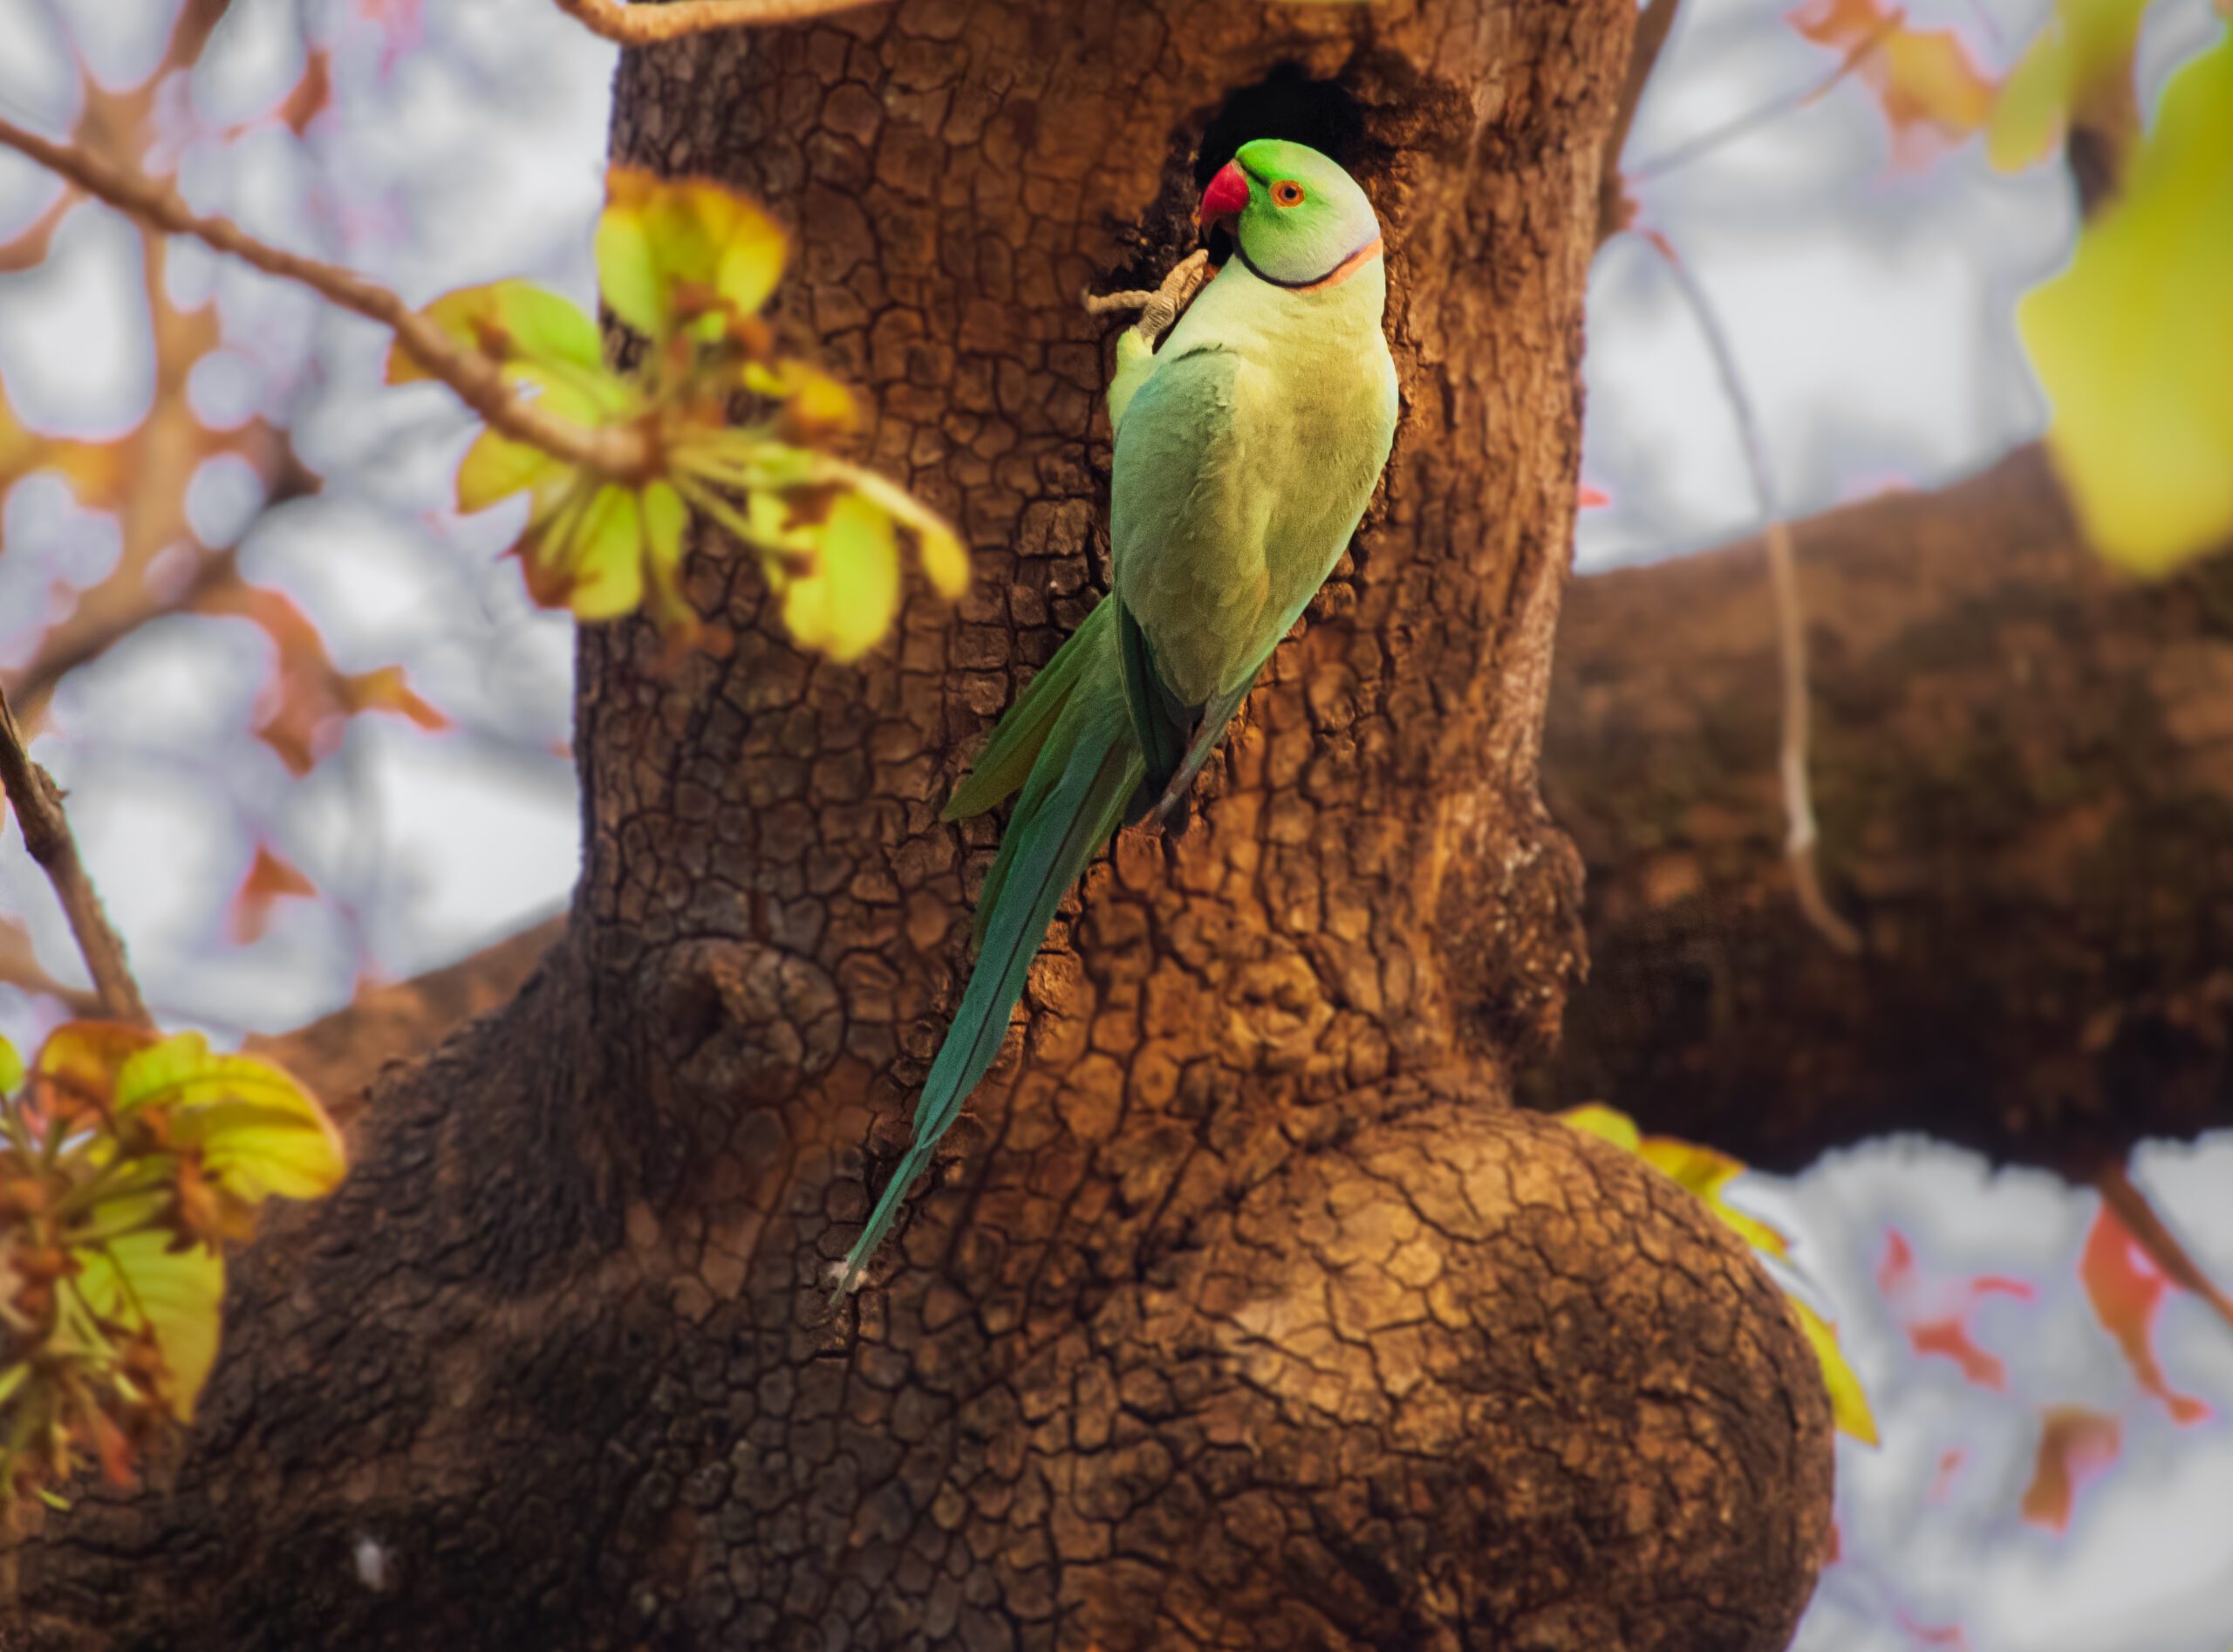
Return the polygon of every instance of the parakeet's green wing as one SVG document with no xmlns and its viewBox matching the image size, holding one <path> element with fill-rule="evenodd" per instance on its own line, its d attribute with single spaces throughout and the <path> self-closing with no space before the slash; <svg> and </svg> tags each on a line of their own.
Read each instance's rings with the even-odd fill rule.
<svg viewBox="0 0 2233 1652">
<path fill-rule="evenodd" d="M 1155 662 L 1152 648 L 1141 625 L 1120 597 L 1112 595 L 1104 604 L 1116 610 L 1120 667 L 1134 732 L 1145 761 L 1147 782 L 1143 793 L 1149 802 L 1160 797 L 1182 763 L 1198 720 L 1197 708 L 1184 705 L 1165 682 Z"/>
<path fill-rule="evenodd" d="M 1244 361 L 1222 347 L 1199 345 L 1167 352 L 1130 401 L 1117 447 L 1111 498 L 1120 669 L 1135 733 L 1147 765 L 1147 796 L 1160 796 L 1198 738 L 1205 712 L 1246 677 L 1261 610 L 1264 502 L 1253 496 L 1234 427 Z M 1238 563 L 1239 577 L 1223 578 L 1211 571 Z"/>
</svg>

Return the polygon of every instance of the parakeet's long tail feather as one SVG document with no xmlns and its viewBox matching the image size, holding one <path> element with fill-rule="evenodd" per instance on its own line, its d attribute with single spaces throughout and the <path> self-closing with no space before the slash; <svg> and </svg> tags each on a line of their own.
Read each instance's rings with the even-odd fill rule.
<svg viewBox="0 0 2233 1652">
<path fill-rule="evenodd" d="M 1077 684 L 1103 656 L 1114 602 L 1101 600 L 1046 665 L 1035 675 L 997 724 L 970 771 L 946 804 L 941 816 L 949 822 L 970 817 L 994 808 L 1023 785 Z"/>
<path fill-rule="evenodd" d="M 994 869 L 997 883 L 988 882 L 980 911 L 990 911 L 980 952 L 956 1014 L 926 1079 L 915 1116 L 913 1140 L 846 1259 L 835 1299 L 853 1287 L 964 1102 L 997 1055 L 1032 961 L 1062 897 L 1120 823 L 1142 781 L 1144 769 L 1116 672 L 1096 657 L 1105 643 L 1082 652 L 1082 666 L 1045 734 Z"/>
</svg>

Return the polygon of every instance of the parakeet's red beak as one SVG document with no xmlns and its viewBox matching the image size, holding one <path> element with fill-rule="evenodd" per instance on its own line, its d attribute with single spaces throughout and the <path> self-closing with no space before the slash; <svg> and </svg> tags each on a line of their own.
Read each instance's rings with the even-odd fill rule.
<svg viewBox="0 0 2233 1652">
<path fill-rule="evenodd" d="M 1204 234 L 1220 225 L 1229 228 L 1249 201 L 1250 189 L 1247 177 L 1236 162 L 1228 161 L 1212 179 L 1203 195 L 1198 212 L 1198 226 Z"/>
</svg>

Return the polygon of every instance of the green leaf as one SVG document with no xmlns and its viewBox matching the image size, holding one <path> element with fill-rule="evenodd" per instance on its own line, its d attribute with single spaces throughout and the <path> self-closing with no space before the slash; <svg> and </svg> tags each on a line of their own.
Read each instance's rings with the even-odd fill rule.
<svg viewBox="0 0 2233 1652">
<path fill-rule="evenodd" d="M 463 347 L 498 361 L 563 365 L 600 374 L 605 372 L 600 338 L 595 322 L 569 299 L 525 281 L 506 280 L 455 290 L 436 299 L 420 312 Z M 390 351 L 386 381 L 398 386 L 432 376 L 399 339 Z"/>
<path fill-rule="evenodd" d="M 645 557 L 642 513 L 637 492 L 617 484 L 603 487 L 591 501 L 580 529 L 565 605 L 586 620 L 607 618 L 633 611 L 643 600 Z"/>
<path fill-rule="evenodd" d="M 861 657 L 885 635 L 898 605 L 899 574 L 895 529 L 890 516 L 857 495 L 843 495 L 834 503 L 817 544 L 816 567 L 808 575 L 782 577 L 784 622 L 798 642 L 843 664 Z"/>
<path fill-rule="evenodd" d="M 456 481 L 456 508 L 463 514 L 484 510 L 523 490 L 548 486 L 570 474 L 568 466 L 540 449 L 509 439 L 488 428 L 472 444 L 461 464 Z"/>
<path fill-rule="evenodd" d="M 133 1056 L 159 1042 L 159 1035 L 147 1029 L 118 1023 L 90 1021 L 65 1023 L 50 1034 L 35 1060 L 35 1075 L 43 1083 L 43 1103 L 65 1110 L 111 1104 L 120 1069 Z"/>
<path fill-rule="evenodd" d="M 455 481 L 459 511 L 468 514 L 487 509 L 522 490 L 534 490 L 541 505 L 573 482 L 577 474 L 569 464 L 537 447 L 488 429 L 468 447 Z M 627 382 L 606 372 L 563 374 L 540 368 L 524 366 L 508 375 L 516 386 L 533 390 L 536 407 L 584 427 L 622 421 L 640 413 L 639 396 Z"/>
<path fill-rule="evenodd" d="M 19 1055 L 11 1043 L 0 1037 L 0 1096 L 12 1095 L 21 1085 L 25 1075 L 24 1066 Z"/>
<path fill-rule="evenodd" d="M 170 1037 L 128 1059 L 118 1074 L 115 1104 L 120 1113 L 141 1107 L 161 1107 L 168 1116 L 168 1140 L 175 1146 L 201 1148 L 205 1170 L 230 1196 L 251 1205 L 270 1196 L 310 1199 L 330 1192 L 346 1172 L 346 1160 L 338 1133 L 317 1102 L 279 1068 L 250 1056 L 214 1055 L 198 1033 Z"/>
<path fill-rule="evenodd" d="M 642 523 L 642 558 L 655 610 L 671 629 L 695 630 L 697 617 L 680 591 L 679 574 L 684 551 L 683 540 L 690 512 L 675 488 L 666 482 L 655 482 L 644 488 L 639 502 Z"/>
<path fill-rule="evenodd" d="M 87 1307 L 99 1318 L 134 1329 L 152 1330 L 170 1377 L 168 1399 L 174 1414 L 182 1422 L 191 1422 L 195 1404 L 216 1358 L 225 1270 L 221 1257 L 204 1246 L 171 1250 L 171 1236 L 158 1229 L 127 1235 L 72 1253 L 81 1265 L 74 1284 Z"/>
<path fill-rule="evenodd" d="M 2122 195 L 2084 228 L 2071 266 L 2022 301 L 2018 323 L 2054 411 L 2047 445 L 2089 537 L 2107 558 L 2136 572 L 2160 573 L 2233 539 L 2233 305 L 2227 283 L 2233 267 L 2233 37 L 2226 37 L 2184 66 L 2167 85 L 2155 122 L 2134 160 Z"/>
<path fill-rule="evenodd" d="M 1995 102 L 1987 130 L 1988 155 L 1994 167 L 2008 172 L 2020 169 L 2052 156 L 2075 109 L 2116 85 L 2129 85 L 2133 53 L 2147 0 L 2059 0 L 2052 15 L 2004 85 Z"/>
<path fill-rule="evenodd" d="M 597 231 L 595 247 L 604 300 L 624 322 L 656 341 L 667 338 L 687 308 L 720 307 L 735 317 L 755 315 L 764 304 L 781 278 L 787 255 L 786 237 L 772 219 L 752 201 L 707 179 L 664 180 L 640 169 L 620 167 L 608 171 L 608 203 Z"/>
</svg>

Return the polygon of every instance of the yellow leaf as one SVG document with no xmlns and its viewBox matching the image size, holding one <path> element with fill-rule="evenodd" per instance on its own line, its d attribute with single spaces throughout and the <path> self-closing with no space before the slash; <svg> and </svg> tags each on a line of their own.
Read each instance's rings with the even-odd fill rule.
<svg viewBox="0 0 2233 1652">
<path fill-rule="evenodd" d="M 35 1062 L 34 1074 L 42 1085 L 42 1104 L 65 1113 L 85 1107 L 112 1105 L 119 1070 L 133 1056 L 157 1043 L 158 1035 L 146 1029 L 117 1023 L 88 1021 L 65 1023 L 48 1036 Z"/>
<path fill-rule="evenodd" d="M 1832 1406 L 1834 1426 L 1840 1431 L 1874 1447 L 1881 1442 L 1862 1385 L 1843 1355 L 1834 1324 L 1827 1321 L 1805 1302 L 1795 1296 L 1787 1296 L 1808 1342 L 1818 1358 Z"/>
<path fill-rule="evenodd" d="M 594 321 L 567 298 L 525 281 L 507 280 L 454 290 L 427 304 L 421 313 L 465 349 L 498 361 L 570 365 L 598 375 L 605 372 L 599 335 Z M 399 339 L 391 347 L 386 379 L 392 386 L 417 381 L 431 376 Z"/>
<path fill-rule="evenodd" d="M 1631 1154 L 1639 1150 L 1640 1134 L 1632 1119 L 1623 1112 L 1601 1102 L 1588 1102 L 1556 1114 L 1557 1118 L 1573 1128 L 1597 1137 Z"/>
<path fill-rule="evenodd" d="M 11 1043 L 0 1037 L 0 1096 L 12 1095 L 22 1083 L 24 1075 L 24 1068 L 20 1056 Z"/>
<path fill-rule="evenodd" d="M 801 435 L 810 436 L 850 433 L 860 427 L 860 408 L 851 392 L 837 379 L 800 360 L 786 359 L 770 365 L 748 361 L 743 370 L 743 383 L 755 393 L 784 402 L 786 417 Z"/>
<path fill-rule="evenodd" d="M 1988 158 L 1998 169 L 2014 172 L 2053 154 L 2072 113 L 2108 80 L 2128 77 L 2146 0 L 2058 0 L 2053 14 L 2007 79 L 1993 107 L 1987 135 Z"/>
<path fill-rule="evenodd" d="M 752 493 L 747 499 L 747 513 L 755 544 L 809 558 L 815 554 L 818 537 L 816 527 L 795 521 L 782 495 L 767 489 Z"/>
<path fill-rule="evenodd" d="M 562 461 L 529 445 L 512 440 L 490 428 L 475 440 L 461 464 L 456 482 L 457 509 L 465 514 L 484 510 L 522 490 L 551 484 L 570 474 Z"/>
<path fill-rule="evenodd" d="M 2018 323 L 2054 412 L 2047 444 L 2088 536 L 2105 557 L 2140 573 L 2161 573 L 2233 539 L 2233 309 L 2226 284 L 2233 265 L 2233 37 L 2224 37 L 2173 76 L 2119 198 L 2084 228 L 2070 267 L 2023 299 Z"/>
<path fill-rule="evenodd" d="M 310 1199 L 330 1192 L 345 1173 L 346 1159 L 338 1131 L 318 1102 L 280 1068 L 253 1057 L 213 1054 L 200 1034 L 184 1034 L 168 1039 L 129 1058 L 118 1075 L 115 1103 L 120 1112 L 144 1107 L 161 1108 L 167 1116 L 169 1141 L 177 1147 L 201 1147 L 204 1169 L 230 1196 L 251 1205 L 270 1196 Z"/>
<path fill-rule="evenodd" d="M 724 309 L 735 317 L 757 314 L 779 281 L 787 255 L 786 238 L 773 220 L 750 200 L 707 179 L 664 180 L 638 168 L 618 167 L 608 171 L 608 203 L 596 234 L 596 254 L 604 301 L 623 321 L 656 341 L 667 338 L 678 323 Z"/>
<path fill-rule="evenodd" d="M 198 1246 L 174 1252 L 170 1234 L 154 1229 L 124 1235 L 72 1253 L 80 1267 L 74 1284 L 89 1309 L 99 1318 L 136 1330 L 152 1330 L 168 1373 L 170 1408 L 181 1422 L 188 1422 L 217 1353 L 224 1273 L 222 1259 L 212 1250 Z"/>
<path fill-rule="evenodd" d="M 783 619 L 800 645 L 818 650 L 841 664 L 859 658 L 877 644 L 887 631 L 898 601 L 899 577 L 895 531 L 889 515 L 858 497 L 848 495 L 837 499 L 817 541 L 816 566 L 810 573 L 790 577 L 783 587 Z"/>
<path fill-rule="evenodd" d="M 690 513 L 677 491 L 666 482 L 653 482 L 644 489 L 639 502 L 642 526 L 642 558 L 655 612 L 670 628 L 695 631 L 698 618 L 680 590 L 679 574 L 684 553 L 683 540 Z"/>
<path fill-rule="evenodd" d="M 1741 1161 L 1709 1147 L 1666 1137 L 1643 1138 L 1636 1150 L 1640 1157 L 1698 1197 L 1716 1216 L 1754 1248 L 1781 1259 L 1788 1255 L 1788 1240 L 1779 1231 L 1726 1203 L 1721 1191 L 1747 1168 Z"/>
<path fill-rule="evenodd" d="M 520 491 L 532 490 L 538 508 L 546 507 L 575 481 L 577 473 L 565 462 L 527 443 L 516 441 L 490 429 L 477 438 L 461 461 L 456 484 L 458 509 L 465 514 L 484 509 Z M 515 386 L 532 390 L 535 406 L 573 424 L 590 427 L 626 420 L 640 412 L 639 399 L 630 384 L 607 374 L 580 381 L 533 367 L 522 367 L 506 373 Z"/>
<path fill-rule="evenodd" d="M 607 619 L 633 611 L 642 600 L 644 561 L 640 502 L 635 490 L 615 484 L 604 487 L 592 497 L 563 564 L 569 575 L 564 603 L 581 618 Z"/>
<path fill-rule="evenodd" d="M 1951 30 L 1916 30 L 1906 26 L 1904 10 L 1874 0 L 1810 0 L 1788 16 L 1793 25 L 1810 40 L 1844 54 L 1846 67 L 1873 89 L 1893 135 L 1895 156 L 1908 160 L 1925 157 L 1936 147 L 1963 141 L 1986 122 L 1994 101 L 1995 85 L 1978 70 L 1958 36 Z"/>
<path fill-rule="evenodd" d="M 947 600 L 956 600 L 966 591 L 970 576 L 970 561 L 957 535 L 940 528 L 920 528 L 918 531 L 923 568 L 933 588 Z"/>
</svg>

